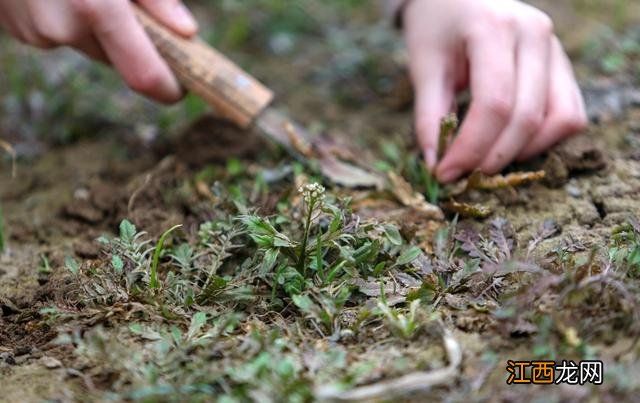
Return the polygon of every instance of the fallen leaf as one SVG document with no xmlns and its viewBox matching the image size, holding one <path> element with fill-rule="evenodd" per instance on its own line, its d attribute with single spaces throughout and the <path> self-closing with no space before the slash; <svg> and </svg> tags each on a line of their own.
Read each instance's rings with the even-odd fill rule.
<svg viewBox="0 0 640 403">
<path fill-rule="evenodd" d="M 424 216 L 431 219 L 440 220 L 444 219 L 444 215 L 442 211 L 438 206 L 428 203 L 423 195 L 415 191 L 405 179 L 393 172 L 389 172 L 388 174 L 390 190 L 400 203 L 419 212 Z"/>
<path fill-rule="evenodd" d="M 313 147 L 300 133 L 292 122 L 285 122 L 285 130 L 288 136 L 291 145 L 296 151 L 302 155 L 307 158 L 313 158 L 314 156 Z"/>
<path fill-rule="evenodd" d="M 478 218 L 482 219 L 487 217 L 491 215 L 492 211 L 489 207 L 479 204 L 462 203 L 452 200 L 443 204 L 443 208 L 448 211 L 459 214 L 461 216 L 465 217 Z"/>
<path fill-rule="evenodd" d="M 361 168 L 341 161 L 331 154 L 325 154 L 318 160 L 322 174 L 335 184 L 351 188 L 355 188 L 359 187 L 366 188 L 373 188 L 380 189 L 384 187 L 384 177 L 365 170 Z"/>
<path fill-rule="evenodd" d="M 525 172 L 521 172 L 511 173 L 505 176 L 499 175 L 489 177 L 484 175 L 480 172 L 476 171 L 468 178 L 467 183 L 466 190 L 474 189 L 485 190 L 493 190 L 508 187 L 517 187 L 544 179 L 546 174 L 545 171 Z"/>
</svg>

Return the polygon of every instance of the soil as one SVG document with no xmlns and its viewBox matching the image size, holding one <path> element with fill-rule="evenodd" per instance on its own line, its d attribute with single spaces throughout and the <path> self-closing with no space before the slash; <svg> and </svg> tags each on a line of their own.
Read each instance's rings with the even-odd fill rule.
<svg viewBox="0 0 640 403">
<path fill-rule="evenodd" d="M 192 179 L 204 166 L 213 165 L 223 169 L 223 163 L 233 156 L 248 163 L 272 147 L 254 133 L 240 130 L 209 115 L 197 121 L 173 140 L 150 149 L 140 145 L 123 146 L 118 137 L 91 139 L 52 149 L 37 159 L 20 163 L 17 178 L 10 178 L 3 170 L 0 179 L 0 193 L 8 236 L 8 249 L 0 258 L 0 376 L 2 384 L 0 401 L 68 400 L 75 390 L 99 386 L 66 371 L 76 364 L 71 350 L 55 344 L 57 332 L 40 309 L 64 303 L 66 287 L 64 256 L 74 256 L 80 261 L 98 259 L 101 253 L 94 240 L 103 233 L 115 234 L 119 222 L 125 217 L 154 237 L 174 224 L 197 225 L 205 213 L 197 207 L 207 199 L 194 188 Z M 525 245 L 544 220 L 553 219 L 560 229 L 539 254 L 543 255 L 562 237 L 572 236 L 588 246 L 606 243 L 614 228 L 625 222 L 630 213 L 640 214 L 640 151 L 628 149 L 626 136 L 639 136 L 640 106 L 628 104 L 611 120 L 592 126 L 587 135 L 570 140 L 537 160 L 513 169 L 545 169 L 547 176 L 545 182 L 513 190 L 472 194 L 471 200 L 491 207 L 495 216 L 505 217 L 512 223 L 518 244 Z M 292 85 L 283 101 L 302 121 L 325 121 L 359 143 L 375 144 L 380 133 L 401 132 L 403 141 L 411 143 L 410 114 L 384 102 L 352 110 L 342 110 L 321 98 L 317 89 L 296 88 Z M 484 338 L 481 333 L 501 325 L 481 316 L 461 315 L 453 318 L 457 328 L 455 336 L 465 347 L 466 364 L 463 375 L 475 376 L 483 370 L 480 357 L 487 348 L 499 349 L 504 359 L 526 358 L 530 348 L 526 341 L 517 341 L 532 328 L 526 322 L 505 331 L 510 334 L 508 344 L 497 338 Z M 414 235 L 425 228 L 399 213 L 403 235 Z M 584 387 L 560 392 L 561 398 L 580 400 L 589 393 Z M 508 389 L 502 396 L 508 401 L 525 399 L 524 395 Z M 486 383 L 501 384 L 503 373 L 495 370 Z M 264 75 L 281 66 L 271 59 L 262 67 Z M 46 276 L 39 272 L 45 257 L 54 273 Z M 627 340 L 619 340 L 610 345 L 612 357 Z M 47 365 L 47 359 L 59 360 L 61 366 Z M 291 82 L 295 82 L 301 73 L 292 72 Z M 539 389 L 530 389 L 525 393 L 535 396 Z M 586 103 L 596 103 L 600 99 L 595 95 Z M 82 310 L 76 306 L 66 306 L 71 310 Z"/>
</svg>

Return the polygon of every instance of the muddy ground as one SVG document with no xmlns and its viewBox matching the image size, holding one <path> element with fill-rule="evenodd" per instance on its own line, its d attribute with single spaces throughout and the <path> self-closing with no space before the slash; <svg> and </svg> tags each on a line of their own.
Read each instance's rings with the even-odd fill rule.
<svg viewBox="0 0 640 403">
<path fill-rule="evenodd" d="M 183 224 L 181 239 L 193 245 L 200 224 L 219 216 L 221 195 L 244 192 L 244 202 L 265 217 L 281 212 L 278 202 L 294 198 L 297 181 L 316 174 L 311 170 L 284 175 L 266 190 L 252 191 L 259 172 L 296 171 L 286 153 L 251 132 L 240 131 L 210 116 L 191 123 L 186 118 L 155 140 L 147 141 L 143 115 L 123 115 L 101 130 L 100 136 L 84 136 L 60 146 L 21 138 L 21 133 L 1 133 L 22 152 L 15 179 L 4 168 L 0 177 L 0 194 L 8 247 L 0 256 L 0 401 L 78 401 L 97 400 L 200 401 L 214 395 L 241 400 L 309 400 L 325 396 L 320 387 L 337 377 L 350 387 L 376 383 L 419 370 L 431 370 L 448 365 L 447 353 L 440 340 L 443 327 L 460 347 L 464 358 L 449 380 L 401 398 L 409 400 L 492 401 L 636 401 L 640 388 L 637 375 L 640 368 L 637 319 L 640 282 L 636 274 L 621 278 L 626 285 L 618 295 L 606 281 L 591 288 L 580 281 L 606 272 L 615 232 L 640 215 L 640 94 L 633 74 L 623 68 L 603 73 L 582 52 L 586 37 L 595 37 L 597 31 L 570 30 L 566 26 L 594 26 L 591 8 L 577 14 L 575 8 L 559 5 L 555 11 L 578 66 L 593 124 L 584 136 L 576 138 L 532 162 L 508 168 L 512 171 L 546 171 L 546 179 L 529 185 L 465 194 L 463 199 L 492 209 L 487 219 L 461 218 L 456 230 L 469 227 L 483 232 L 497 217 L 508 220 L 512 254 L 545 273 L 512 273 L 495 283 L 471 282 L 467 288 L 443 291 L 424 306 L 440 315 L 438 321 L 429 318 L 415 336 L 404 339 L 385 328 L 384 320 L 365 321 L 358 336 L 319 333 L 288 305 L 280 313 L 260 302 L 253 307 L 237 303 L 204 307 L 214 329 L 217 315 L 231 311 L 247 314 L 237 327 L 204 353 L 195 347 L 187 353 L 225 368 L 243 368 L 243 354 L 250 363 L 262 349 L 274 359 L 293 360 L 296 370 L 291 379 L 254 375 L 259 381 L 246 381 L 231 370 L 210 383 L 214 391 L 139 392 L 181 378 L 187 370 L 145 378 L 123 362 L 146 348 L 150 339 L 130 335 L 130 323 L 173 325 L 186 330 L 192 314 L 166 315 L 157 302 L 131 297 L 125 302 L 89 303 L 80 279 L 69 271 L 67 257 L 73 257 L 83 270 L 110 265 L 111 257 L 95 238 L 115 235 L 122 220 L 127 218 L 154 240 L 174 224 Z M 320 131 L 350 139 L 351 146 L 369 150 L 362 157 L 373 165 L 384 153 L 380 138 L 404 152 L 412 149 L 410 98 L 403 73 L 401 52 L 393 64 L 381 56 L 373 85 L 367 74 L 331 72 L 349 51 L 336 52 L 331 66 L 323 62 L 335 48 L 299 46 L 304 50 L 283 55 L 266 52 L 253 59 L 236 54 L 279 92 L 279 100 L 296 118 Z M 354 213 L 386 223 L 396 223 L 406 243 L 419 245 L 435 268 L 418 280 L 420 290 L 438 271 L 434 233 L 449 226 L 455 215 L 449 212 L 443 222 L 414 217 L 396 200 L 378 197 L 377 191 L 343 189 L 326 182 L 329 194 L 353 197 Z M 506 360 L 533 359 L 602 359 L 607 372 L 602 386 L 506 386 Z M 340 314 L 341 322 L 381 296 L 376 281 L 353 289 L 353 297 Z M 249 342 L 252 332 L 269 332 L 282 328 L 290 345 L 283 353 L 264 341 L 257 347 Z M 371 22 L 373 13 L 360 11 L 352 26 L 339 26 L 333 42 L 350 33 L 363 38 L 362 27 Z M 527 249 L 545 221 L 554 227 L 529 256 Z M 345 366 L 334 368 L 318 356 L 334 351 L 344 353 Z M 394 37 L 375 43 L 364 41 L 339 46 L 371 47 L 379 56 Z M 633 18 L 622 22 L 615 37 L 632 36 Z M 133 366 L 158 362 L 146 356 L 131 361 Z M 162 260 L 162 277 L 170 271 L 168 257 Z M 589 289 L 569 302 L 567 295 L 583 288 Z M 398 306 L 409 306 L 406 292 Z M 292 64 L 285 76 L 276 74 Z M 130 122 L 140 117 L 143 127 Z M 229 173 L 239 164 L 239 173 Z"/>
</svg>

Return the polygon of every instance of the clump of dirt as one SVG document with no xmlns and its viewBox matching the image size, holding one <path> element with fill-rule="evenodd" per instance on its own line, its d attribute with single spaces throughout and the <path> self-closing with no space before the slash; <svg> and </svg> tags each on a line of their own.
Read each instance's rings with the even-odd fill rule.
<svg viewBox="0 0 640 403">
<path fill-rule="evenodd" d="M 35 347 L 41 347 L 53 339 L 57 335 L 56 331 L 41 321 L 41 318 L 37 311 L 24 311 L 17 314 L 0 317 L 0 347 L 7 349 L 19 355 L 23 351 L 30 351 Z"/>
<path fill-rule="evenodd" d="M 122 219 L 127 218 L 153 235 L 157 235 L 167 228 L 184 221 L 189 206 L 184 197 L 189 197 L 180 191 L 181 186 L 191 181 L 193 170 L 209 165 L 223 163 L 231 157 L 242 158 L 251 158 L 266 147 L 266 143 L 253 132 L 239 129 L 228 121 L 207 115 L 198 120 L 168 145 L 159 148 L 176 153 L 165 157 L 145 172 L 127 176 L 106 176 L 93 179 L 90 183 L 75 190 L 73 199 L 62 207 L 60 214 L 68 233 L 77 232 L 74 224 L 82 226 L 84 232 L 96 228 L 113 230 Z M 80 242 L 77 247 L 78 255 L 86 257 L 95 257 L 97 251 L 85 242 Z"/>
<path fill-rule="evenodd" d="M 173 141 L 165 151 L 176 155 L 178 160 L 193 168 L 200 168 L 211 163 L 225 163 L 229 157 L 244 158 L 253 158 L 269 144 L 254 131 L 240 129 L 234 124 L 211 115 L 205 115 L 193 123 L 179 136 Z"/>
</svg>

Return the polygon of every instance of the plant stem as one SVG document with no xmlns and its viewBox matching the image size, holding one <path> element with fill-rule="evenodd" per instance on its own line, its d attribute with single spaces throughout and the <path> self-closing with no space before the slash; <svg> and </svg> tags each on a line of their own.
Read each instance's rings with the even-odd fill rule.
<svg viewBox="0 0 640 403">
<path fill-rule="evenodd" d="M 441 122 L 438 143 L 437 157 L 439 162 L 443 158 L 448 146 L 456 131 L 458 126 L 458 120 L 456 114 L 450 114 L 443 118 Z"/>
<path fill-rule="evenodd" d="M 313 201 L 309 204 L 306 218 L 304 235 L 297 267 L 298 271 L 306 278 L 306 250 L 309 236 L 310 232 L 311 222 L 315 201 Z"/>
<path fill-rule="evenodd" d="M 169 234 L 178 228 L 182 226 L 182 223 L 171 228 L 163 233 L 160 238 L 155 248 L 150 269 L 150 281 L 149 285 L 151 289 L 156 289 L 160 286 L 157 274 L 157 270 L 159 263 L 159 259 L 164 246 L 164 242 Z"/>
</svg>

